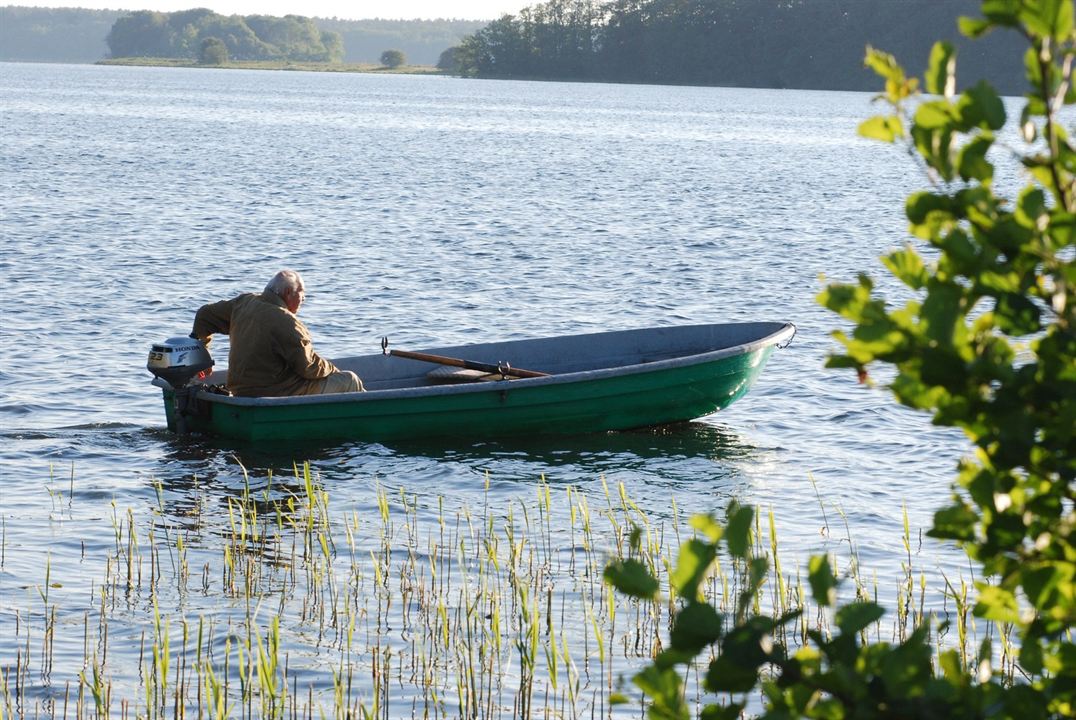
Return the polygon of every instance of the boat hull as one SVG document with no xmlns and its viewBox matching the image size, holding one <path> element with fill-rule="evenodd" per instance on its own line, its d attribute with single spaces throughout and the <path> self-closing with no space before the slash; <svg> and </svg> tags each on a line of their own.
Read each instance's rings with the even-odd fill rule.
<svg viewBox="0 0 1076 720">
<path fill-rule="evenodd" d="M 618 368 L 583 371 L 533 379 L 496 381 L 444 387 L 418 387 L 306 398 L 235 398 L 198 393 L 192 410 L 183 419 L 188 430 L 256 442 L 280 440 L 352 440 L 379 441 L 435 437 L 479 438 L 530 435 L 570 434 L 629 429 L 699 418 L 728 406 L 749 391 L 781 337 L 791 337 L 791 331 L 762 342 L 658 362 L 637 363 Z M 177 430 L 177 414 L 173 393 L 165 390 L 165 407 L 170 429 Z"/>
</svg>

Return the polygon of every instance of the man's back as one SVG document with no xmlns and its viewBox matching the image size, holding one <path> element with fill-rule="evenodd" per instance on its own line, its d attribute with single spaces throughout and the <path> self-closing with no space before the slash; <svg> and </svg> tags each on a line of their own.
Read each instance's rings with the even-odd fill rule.
<svg viewBox="0 0 1076 720">
<path fill-rule="evenodd" d="M 248 293 L 229 300 L 202 306 L 196 317 L 193 335 L 207 337 L 214 333 L 227 333 L 231 339 L 228 374 L 228 387 L 234 394 L 242 396 L 277 396 L 307 394 L 315 382 L 337 371 L 331 362 L 323 359 L 313 351 L 310 335 L 305 326 L 286 306 L 282 299 L 269 291 L 258 294 Z"/>
</svg>

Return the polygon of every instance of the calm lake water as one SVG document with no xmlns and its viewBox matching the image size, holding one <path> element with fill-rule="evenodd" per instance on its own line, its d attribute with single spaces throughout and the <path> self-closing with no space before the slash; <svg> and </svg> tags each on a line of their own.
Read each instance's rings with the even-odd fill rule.
<svg viewBox="0 0 1076 720">
<path fill-rule="evenodd" d="M 643 511 L 658 520 L 683 511 L 722 511 L 730 499 L 774 510 L 786 570 L 825 550 L 847 556 L 850 540 L 883 599 L 894 599 L 904 551 L 902 505 L 910 518 L 915 566 L 929 575 L 968 576 L 961 554 L 917 537 L 946 497 L 964 439 L 895 404 L 884 390 L 859 387 L 853 373 L 822 368 L 839 320 L 814 302 L 825 277 L 848 281 L 864 270 L 898 298 L 876 258 L 905 241 L 903 197 L 924 182 L 903 151 L 858 139 L 854 128 L 872 112 L 868 94 L 707 88 L 473 81 L 434 77 L 0 64 L 0 278 L 5 302 L 0 327 L 0 461 L 3 550 L 0 559 L 0 670 L 31 663 L 26 696 L 48 708 L 87 669 L 85 628 L 118 561 L 125 517 L 159 529 L 185 527 L 192 507 L 208 507 L 187 544 L 204 558 L 213 585 L 231 497 L 309 460 L 333 515 L 376 516 L 376 487 L 413 498 L 421 524 L 462 508 L 534 509 L 539 488 L 576 489 L 598 506 L 619 482 Z M 406 348 L 640 327 L 746 320 L 792 320 L 800 330 L 791 347 L 775 353 L 752 393 L 727 410 L 695 423 L 653 431 L 551 439 L 387 446 L 357 442 L 322 446 L 248 447 L 170 435 L 144 363 L 150 343 L 188 331 L 198 305 L 260 287 L 282 266 L 303 272 L 309 292 L 302 314 L 322 355 L 377 353 L 382 335 Z M 196 602 L 179 590 L 135 597 L 109 653 L 114 693 L 138 702 L 154 599 L 174 620 L 228 614 L 208 591 Z M 331 665 L 339 654 L 312 641 L 293 603 L 274 598 L 295 666 Z M 39 671 L 49 606 L 59 606 L 50 672 Z M 548 523 L 554 552 L 571 544 L 564 513 Z M 332 691 L 324 666 L 308 680 L 318 693 Z M 410 703 L 388 714 L 415 714 Z"/>
</svg>

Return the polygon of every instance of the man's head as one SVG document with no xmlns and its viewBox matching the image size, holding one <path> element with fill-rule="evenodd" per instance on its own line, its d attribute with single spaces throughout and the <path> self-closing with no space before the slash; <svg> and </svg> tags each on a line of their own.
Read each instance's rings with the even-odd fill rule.
<svg viewBox="0 0 1076 720">
<path fill-rule="evenodd" d="M 281 297 L 290 312 L 297 313 L 299 308 L 305 297 L 305 288 L 301 276 L 293 270 L 286 269 L 280 271 L 270 280 L 265 289 L 267 292 L 271 292 Z"/>
</svg>

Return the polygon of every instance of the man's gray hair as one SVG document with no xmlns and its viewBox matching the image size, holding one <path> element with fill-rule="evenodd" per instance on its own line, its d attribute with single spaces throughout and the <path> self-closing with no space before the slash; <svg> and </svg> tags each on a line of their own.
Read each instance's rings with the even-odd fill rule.
<svg viewBox="0 0 1076 720">
<path fill-rule="evenodd" d="M 271 292 L 281 297 L 289 290 L 298 290 L 303 288 L 303 282 L 299 273 L 289 269 L 278 271 L 265 287 L 266 292 Z"/>
</svg>

